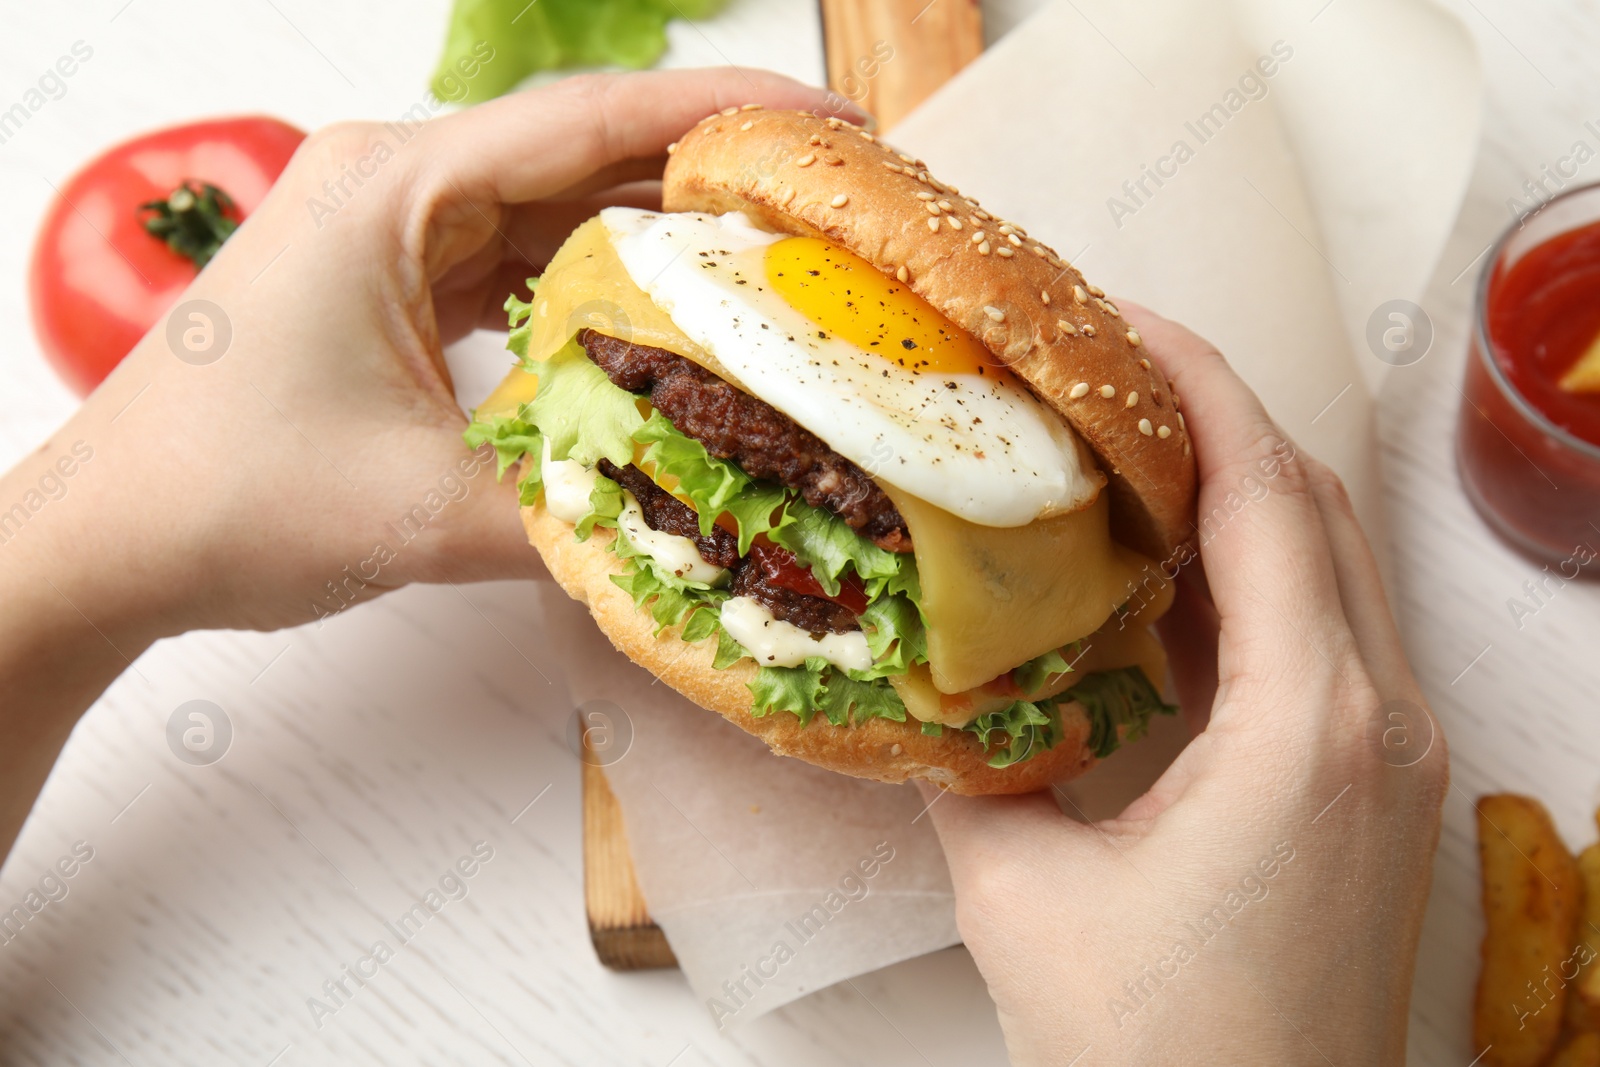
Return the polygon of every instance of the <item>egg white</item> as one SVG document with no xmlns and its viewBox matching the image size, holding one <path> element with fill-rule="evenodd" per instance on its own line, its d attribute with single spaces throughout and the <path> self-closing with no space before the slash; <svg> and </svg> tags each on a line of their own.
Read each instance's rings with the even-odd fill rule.
<svg viewBox="0 0 1600 1067">
<path fill-rule="evenodd" d="M 628 275 L 688 338 L 712 355 L 738 386 L 785 413 L 872 476 L 976 524 L 998 527 L 1022 526 L 1046 514 L 1075 509 L 1093 500 L 1099 486 L 1071 429 L 1032 394 L 995 376 L 915 372 L 824 331 L 769 286 L 764 265 L 765 248 L 786 236 L 760 230 L 743 214 L 660 213 L 610 207 L 600 215 Z"/>
</svg>

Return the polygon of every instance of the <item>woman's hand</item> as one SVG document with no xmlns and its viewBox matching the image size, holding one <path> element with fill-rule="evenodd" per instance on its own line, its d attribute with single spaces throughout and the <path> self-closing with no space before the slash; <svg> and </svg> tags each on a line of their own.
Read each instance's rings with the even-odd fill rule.
<svg viewBox="0 0 1600 1067">
<path fill-rule="evenodd" d="M 1066 817 L 1049 794 L 1012 798 L 939 797 L 930 810 L 953 868 L 960 930 L 988 983 L 1016 1064 L 1402 1064 L 1409 994 L 1448 774 L 1445 747 L 1404 658 L 1373 558 L 1337 477 L 1292 446 L 1214 348 L 1178 325 L 1122 304 L 1182 398 L 1201 471 L 1201 558 L 1182 567 L 1176 606 L 1160 626 L 1183 706 L 1198 734 L 1150 790 L 1116 818 L 1088 826 Z"/>
<path fill-rule="evenodd" d="M 822 107 L 823 93 L 771 74 L 725 70 L 574 78 L 427 123 L 352 124 L 320 131 L 305 142 L 269 196 L 159 324 L 49 442 L 0 480 L 0 515 L 23 515 L 0 524 L 0 597 L 13 619 L 0 635 L 0 851 L 10 842 L 78 714 L 155 639 L 195 628 L 273 628 L 310 622 L 408 582 L 460 582 L 543 573 L 519 526 L 514 487 L 495 484 L 493 459 L 469 453 L 440 348 L 480 324 L 505 326 L 501 305 L 583 219 L 619 197 L 648 204 L 671 142 L 706 114 L 729 106 Z"/>
</svg>

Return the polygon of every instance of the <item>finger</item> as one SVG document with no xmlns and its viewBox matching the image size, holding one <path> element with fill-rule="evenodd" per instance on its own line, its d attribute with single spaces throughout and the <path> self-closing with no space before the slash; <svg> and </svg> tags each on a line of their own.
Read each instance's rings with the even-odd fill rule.
<svg viewBox="0 0 1600 1067">
<path fill-rule="evenodd" d="M 1167 654 L 1168 663 L 1186 724 L 1194 735 L 1207 726 L 1218 688 L 1217 667 L 1220 623 L 1214 606 L 1196 579 L 1198 575 L 1191 569 L 1180 572 L 1176 583 L 1174 603 L 1166 615 L 1155 624 Z"/>
<path fill-rule="evenodd" d="M 501 227 L 506 242 L 526 262 L 542 267 L 577 227 L 608 206 L 623 206 L 659 210 L 661 193 L 659 182 L 635 182 L 607 186 L 593 191 L 581 198 L 557 201 L 545 201 L 513 207 Z"/>
<path fill-rule="evenodd" d="M 1353 506 L 1342 482 L 1324 465 L 1311 460 L 1311 486 L 1330 541 L 1341 603 L 1364 661 L 1382 698 L 1415 697 L 1417 686 L 1406 657 L 1371 546 L 1354 513 Z"/>
<path fill-rule="evenodd" d="M 1047 791 L 1023 795 L 973 797 L 954 794 L 919 780 L 917 784 L 927 805 L 925 812 L 937 831 L 959 895 L 966 879 L 998 857 L 1033 854 L 1038 850 L 1040 833 L 1059 831 L 1070 822 Z"/>
<path fill-rule="evenodd" d="M 1199 469 L 1200 491 L 1196 532 L 1207 577 L 1225 631 L 1233 621 L 1247 629 L 1247 646 L 1277 657 L 1284 628 L 1311 638 L 1339 620 L 1339 600 L 1328 540 L 1310 486 L 1306 464 L 1297 461 L 1297 450 L 1271 419 L 1259 401 L 1215 348 L 1183 327 L 1132 303 L 1119 302 L 1144 340 L 1144 348 L 1172 382 L 1175 404 L 1180 400 Z"/>
<path fill-rule="evenodd" d="M 423 127 L 437 149 L 432 155 L 444 169 L 440 175 L 462 185 L 470 195 L 487 195 L 504 204 L 524 203 L 557 194 L 601 170 L 626 160 L 655 159 L 697 122 L 718 110 L 752 104 L 775 108 L 809 109 L 824 106 L 826 93 L 774 73 L 730 68 L 571 77 L 540 89 L 505 96 Z M 551 151 L 530 151 L 534 143 L 555 146 Z"/>
<path fill-rule="evenodd" d="M 659 203 L 659 185 L 668 156 L 662 155 L 657 157 L 625 160 L 604 167 L 587 176 L 572 186 L 553 194 L 545 199 L 543 203 L 558 203 L 586 198 L 596 193 L 616 187 L 642 183 L 655 183 Z"/>
</svg>

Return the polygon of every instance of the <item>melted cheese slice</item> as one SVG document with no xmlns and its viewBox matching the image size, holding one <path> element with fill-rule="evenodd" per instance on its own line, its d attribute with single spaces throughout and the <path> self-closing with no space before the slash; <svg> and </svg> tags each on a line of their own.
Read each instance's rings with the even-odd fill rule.
<svg viewBox="0 0 1600 1067">
<path fill-rule="evenodd" d="M 1022 663 L 1095 632 L 1129 596 L 1150 563 L 1144 557 L 1111 541 L 1109 534 L 1109 500 L 1103 493 L 1085 509 L 1012 528 L 981 527 L 880 482 L 898 507 L 912 535 L 922 588 L 929 649 L 929 678 L 938 691 L 955 695 L 979 687 Z M 535 293 L 529 354 L 533 361 L 544 361 L 582 329 L 589 328 L 682 355 L 722 377 L 729 377 L 714 358 L 695 344 L 631 280 L 598 216 L 579 227 L 551 260 Z M 510 413 L 533 396 L 537 377 L 517 368 L 478 410 L 479 417 Z"/>
<path fill-rule="evenodd" d="M 1168 582 L 1162 593 L 1148 601 L 1137 617 L 1121 616 L 1108 620 L 1102 628 L 1084 638 L 1082 648 L 1075 654 L 1067 654 L 1074 670 L 1048 678 L 1041 688 L 1025 695 L 1027 699 L 1041 700 L 1071 689 L 1091 673 L 1138 665 L 1149 679 L 1159 686 L 1166 673 L 1166 657 L 1163 647 L 1148 627 L 1171 605 L 1171 586 Z M 929 666 L 921 663 L 904 674 L 889 678 L 913 718 L 961 729 L 983 713 L 1002 710 L 1020 698 L 1011 686 L 984 685 L 958 694 L 943 693 L 935 686 Z"/>
<path fill-rule="evenodd" d="M 542 362 L 582 329 L 591 328 L 604 334 L 679 354 L 728 380 L 733 378 L 712 355 L 693 342 L 630 278 L 601 219 L 597 216 L 580 226 L 560 248 L 547 267 L 533 300 L 529 356 Z"/>
<path fill-rule="evenodd" d="M 928 655 L 933 684 L 944 693 L 958 693 L 980 686 L 1015 666 L 1094 632 L 1129 596 L 1150 561 L 1114 543 L 1109 536 L 1109 495 L 1101 494 L 1089 508 L 1014 528 L 980 527 L 880 482 L 899 509 L 911 533 L 922 587 L 921 605 L 927 622 Z"/>
</svg>

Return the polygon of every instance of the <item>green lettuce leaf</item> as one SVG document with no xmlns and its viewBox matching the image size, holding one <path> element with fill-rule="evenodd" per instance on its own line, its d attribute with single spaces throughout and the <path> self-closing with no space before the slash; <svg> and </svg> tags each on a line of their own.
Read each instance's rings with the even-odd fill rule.
<svg viewBox="0 0 1600 1067">
<path fill-rule="evenodd" d="M 1053 701 L 1037 703 L 1019 700 L 1006 709 L 981 715 L 964 729 L 975 734 L 991 754 L 988 764 L 993 767 L 1003 768 L 1026 760 L 1052 747 L 1059 738 L 1059 715 Z"/>
<path fill-rule="evenodd" d="M 1097 758 L 1109 756 L 1125 741 L 1135 741 L 1145 736 L 1151 716 L 1155 714 L 1176 715 L 1177 708 L 1164 702 L 1159 692 L 1139 667 L 1128 667 L 1090 674 L 1059 698 L 1078 702 L 1085 708 L 1091 720 L 1089 747 Z M 1118 726 L 1128 726 L 1125 736 L 1119 737 Z"/>
<path fill-rule="evenodd" d="M 1037 693 L 1052 677 L 1073 671 L 1071 664 L 1062 654 L 1062 650 L 1052 650 L 1014 669 L 1012 673 L 1013 680 L 1021 691 L 1028 694 Z M 1077 643 L 1067 647 L 1068 651 L 1077 652 Z"/>
<path fill-rule="evenodd" d="M 524 405 L 519 415 L 544 433 L 553 460 L 573 459 L 591 467 L 602 457 L 621 467 L 634 462 L 634 434 L 645 424 L 635 397 L 613 385 L 602 370 L 590 360 L 576 341 L 570 341 L 546 361 L 535 365 L 539 388 L 534 399 Z"/>
<path fill-rule="evenodd" d="M 531 455 L 535 458 L 518 483 L 520 505 L 533 504 L 542 486 L 542 469 L 538 461 L 542 454 L 542 436 L 536 427 L 519 416 L 496 416 L 484 421 L 473 421 L 463 433 L 463 438 L 470 448 L 477 449 L 487 442 L 493 445 L 497 455 L 496 481 L 501 480 L 505 472 L 525 455 Z"/>
<path fill-rule="evenodd" d="M 667 46 L 665 26 L 672 18 L 701 19 L 718 11 L 727 0 L 518 0 L 456 0 L 453 6 L 443 51 L 429 86 L 440 101 L 479 102 L 506 93 L 535 72 L 581 66 L 615 66 L 641 70 L 657 61 Z"/>
<path fill-rule="evenodd" d="M 906 708 L 891 683 L 878 679 L 863 681 L 854 679 L 838 669 L 831 669 L 826 676 L 819 707 L 834 726 L 858 725 L 871 718 L 882 718 L 903 722 L 906 718 Z"/>
<path fill-rule="evenodd" d="M 770 533 L 771 540 L 790 551 L 803 563 L 810 567 L 817 580 L 831 596 L 839 592 L 841 576 L 847 568 L 853 568 L 866 586 L 869 598 L 885 587 L 890 580 L 900 578 L 903 567 L 915 565 L 910 554 L 899 554 L 886 551 L 860 535 L 831 511 L 813 507 L 796 498 L 787 506 L 794 520 Z"/>
<path fill-rule="evenodd" d="M 802 667 L 759 667 L 749 686 L 754 698 L 751 714 L 760 717 L 776 712 L 790 712 L 799 717 L 802 727 L 809 725 L 820 704 L 824 692 L 823 673 L 828 666 L 826 661 L 819 657 L 810 659 Z"/>
<path fill-rule="evenodd" d="M 870 602 L 859 618 L 874 660 L 872 668 L 854 675 L 858 680 L 905 673 L 911 664 L 927 661 L 926 636 L 919 610 L 907 595 L 885 594 Z"/>
<path fill-rule="evenodd" d="M 678 481 L 677 489 L 693 499 L 702 536 L 709 536 L 717 518 L 743 489 L 751 484 L 751 480 L 733 464 L 712 458 L 700 442 L 680 432 L 659 411 L 652 411 L 650 418 L 633 433 L 633 440 L 649 445 L 643 457 L 659 475 L 670 475 Z"/>
<path fill-rule="evenodd" d="M 531 315 L 533 306 L 531 302 L 523 302 L 514 293 L 509 295 L 503 306 L 507 314 L 510 328 L 506 347 L 522 360 L 527 361 L 532 329 L 527 321 Z M 530 278 L 526 280 L 530 291 L 536 288 L 538 278 Z"/>
<path fill-rule="evenodd" d="M 589 500 L 589 510 L 575 525 L 575 537 L 579 542 L 588 540 L 596 526 L 616 528 L 616 521 L 621 511 L 623 502 L 621 486 L 605 476 L 597 476 Z"/>
</svg>

